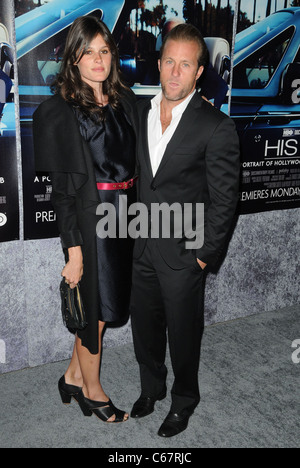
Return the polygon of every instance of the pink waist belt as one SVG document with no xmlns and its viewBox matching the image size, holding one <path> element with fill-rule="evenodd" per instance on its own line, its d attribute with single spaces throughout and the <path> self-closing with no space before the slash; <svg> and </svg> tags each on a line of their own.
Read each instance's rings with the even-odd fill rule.
<svg viewBox="0 0 300 468">
<path fill-rule="evenodd" d="M 116 183 L 97 183 L 97 189 L 100 190 L 126 190 L 132 188 L 136 182 L 138 178 L 139 177 L 136 177 L 126 182 Z"/>
</svg>

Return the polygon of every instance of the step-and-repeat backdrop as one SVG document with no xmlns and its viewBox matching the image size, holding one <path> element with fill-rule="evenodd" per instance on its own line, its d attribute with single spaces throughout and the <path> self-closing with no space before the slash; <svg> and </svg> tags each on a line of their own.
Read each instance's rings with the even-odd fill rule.
<svg viewBox="0 0 300 468">
<path fill-rule="evenodd" d="M 119 46 L 122 71 L 128 83 L 142 100 L 155 95 L 159 89 L 157 61 L 163 35 L 178 22 L 189 22 L 198 27 L 205 38 L 210 52 L 210 64 L 199 86 L 202 94 L 213 102 L 215 106 L 232 117 L 236 123 L 241 143 L 241 173 L 239 214 L 244 215 L 271 210 L 294 209 L 300 206 L 300 2 L 296 0 L 222 0 L 210 1 L 186 0 L 146 1 L 124 0 L 16 0 L 14 18 L 6 7 L 10 1 L 0 3 L 0 45 L 1 49 L 0 100 L 0 242 L 17 239 L 19 234 L 18 182 L 16 148 L 15 96 L 18 92 L 21 130 L 24 240 L 57 237 L 56 215 L 51 204 L 51 181 L 48 174 L 35 174 L 32 138 L 32 116 L 39 104 L 51 96 L 50 85 L 59 69 L 67 33 L 75 18 L 82 15 L 93 14 L 103 19 L 112 31 Z M 15 65 L 18 70 L 18 89 L 15 83 Z M 12 59 L 16 50 L 17 63 Z"/>
</svg>

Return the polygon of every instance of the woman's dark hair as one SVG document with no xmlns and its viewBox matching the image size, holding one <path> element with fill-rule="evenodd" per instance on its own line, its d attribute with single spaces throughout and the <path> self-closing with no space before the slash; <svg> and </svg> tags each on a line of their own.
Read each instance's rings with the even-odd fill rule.
<svg viewBox="0 0 300 468">
<path fill-rule="evenodd" d="M 55 94 L 59 94 L 67 101 L 76 102 L 85 113 L 92 116 L 97 120 L 102 120 L 104 113 L 102 108 L 97 105 L 92 87 L 83 81 L 76 63 L 79 62 L 93 40 L 97 35 L 101 35 L 108 47 L 112 55 L 112 62 L 110 75 L 103 84 L 103 94 L 108 96 L 110 105 L 114 108 L 118 107 L 121 89 L 125 87 L 122 82 L 120 76 L 120 66 L 118 50 L 112 35 L 106 25 L 99 19 L 93 16 L 84 16 L 76 19 L 72 25 L 67 38 L 60 72 L 52 86 L 52 90 Z"/>
<path fill-rule="evenodd" d="M 209 58 L 209 54 L 207 46 L 201 34 L 198 29 L 194 26 L 190 24 L 180 24 L 172 29 L 165 37 L 163 43 L 160 54 L 161 58 L 162 58 L 166 44 L 170 40 L 186 42 L 195 42 L 198 44 L 199 48 L 198 63 L 199 67 L 208 65 Z"/>
</svg>

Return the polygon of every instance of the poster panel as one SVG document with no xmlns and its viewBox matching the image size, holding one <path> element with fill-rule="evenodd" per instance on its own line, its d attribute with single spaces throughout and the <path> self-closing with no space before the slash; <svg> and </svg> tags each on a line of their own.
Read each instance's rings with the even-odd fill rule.
<svg viewBox="0 0 300 468">
<path fill-rule="evenodd" d="M 17 52 L 19 79 L 20 113 L 22 156 L 22 170 L 24 193 L 24 240 L 49 238 L 58 236 L 55 213 L 50 200 L 52 187 L 50 178 L 48 174 L 36 174 L 34 164 L 34 154 L 32 132 L 32 125 L 33 113 L 42 102 L 51 96 L 50 86 L 59 70 L 66 38 L 71 25 L 77 17 L 84 15 L 91 14 L 105 21 L 117 40 L 121 34 L 131 13 L 132 5 L 136 5 L 136 1 L 120 0 L 52 0 L 34 2 L 30 0 L 15 0 L 15 19 Z"/>
<path fill-rule="evenodd" d="M 210 63 L 200 83 L 201 93 L 235 121 L 241 142 L 241 168 L 240 199 L 238 207 L 238 214 L 242 215 L 273 210 L 300 208 L 300 0 L 210 0 L 182 0 L 182 9 L 178 2 L 162 2 L 164 6 L 171 5 L 175 22 L 183 15 L 183 20 L 193 24 L 200 30 L 206 41 L 210 54 Z M 140 32 L 139 36 L 149 34 L 148 23 L 153 24 L 153 17 L 145 12 L 141 21 L 145 23 L 145 32 Z M 154 80 L 149 81 L 149 72 L 141 82 L 145 85 L 153 84 Z M 144 62 L 151 63 L 149 56 L 141 56 Z M 145 93 L 142 86 L 136 90 L 141 94 Z M 163 35 L 164 29 L 158 38 Z"/>
<path fill-rule="evenodd" d="M 16 129 L 14 95 L 14 54 L 13 50 L 14 44 L 14 38 L 11 26 L 14 20 L 13 0 L 0 3 L 0 242 L 5 242 L 19 239 L 19 208 L 18 185 L 17 155 L 16 146 Z"/>
<path fill-rule="evenodd" d="M 228 76 L 230 69 L 230 45 L 234 12 L 230 7 L 221 11 L 211 10 L 208 17 L 206 9 L 202 9 L 200 2 L 176 0 L 148 0 L 144 1 L 128 0 L 51 0 L 35 2 L 28 0 L 15 0 L 17 53 L 19 78 L 20 110 L 24 198 L 24 239 L 38 239 L 58 236 L 56 218 L 50 201 L 51 193 L 51 181 L 48 174 L 35 174 L 32 135 L 32 116 L 38 105 L 50 96 L 50 85 L 59 69 L 66 37 L 71 24 L 78 16 L 92 14 L 104 20 L 112 32 L 119 47 L 122 71 L 126 81 L 133 89 L 139 98 L 151 97 L 160 91 L 157 63 L 163 36 L 174 21 L 195 21 L 205 29 L 205 34 L 212 36 L 221 30 L 223 35 L 228 34 L 228 41 L 221 38 L 211 39 L 209 46 L 213 53 L 219 48 L 223 53 L 220 61 L 216 52 L 214 56 L 214 65 L 210 67 L 202 82 L 203 94 L 219 108 L 225 102 L 228 91 Z M 214 22 L 219 12 L 220 21 Z M 213 27 L 216 22 L 218 31 Z M 204 28 L 209 25 L 209 31 Z M 195 4 L 191 10 L 191 3 Z"/>
<path fill-rule="evenodd" d="M 238 1 L 239 10 L 238 15 L 243 21 L 238 23 L 238 33 L 236 37 L 234 60 L 231 117 L 235 120 L 240 137 L 242 156 L 239 213 L 245 214 L 275 210 L 300 208 L 300 28 L 300 1 Z"/>
<path fill-rule="evenodd" d="M 210 52 L 210 64 L 199 85 L 202 94 L 235 120 L 240 137 L 242 154 L 239 213 L 244 214 L 284 208 L 295 208 L 299 206 L 299 87 L 300 37 L 298 0 L 257 1 L 251 0 L 213 0 L 209 2 L 202 0 L 88 0 L 51 0 L 35 2 L 28 0 L 15 1 L 16 8 L 16 28 L 19 81 L 24 197 L 24 239 L 33 239 L 58 236 L 56 218 L 50 201 L 51 193 L 51 181 L 47 174 L 35 174 L 32 138 L 32 115 L 40 103 L 51 95 L 50 85 L 59 70 L 65 39 L 71 24 L 80 15 L 93 14 L 104 20 L 113 33 L 119 47 L 122 71 L 128 83 L 139 98 L 152 97 L 160 91 L 157 61 L 163 37 L 172 23 L 187 21 L 198 27 L 205 38 Z M 235 38 L 233 25 L 237 22 L 237 34 Z M 231 57 L 235 63 L 232 69 Z"/>
</svg>

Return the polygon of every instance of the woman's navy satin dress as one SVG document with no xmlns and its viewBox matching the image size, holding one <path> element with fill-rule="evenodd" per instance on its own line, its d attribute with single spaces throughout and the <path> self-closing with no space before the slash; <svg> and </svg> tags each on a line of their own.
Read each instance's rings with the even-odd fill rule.
<svg viewBox="0 0 300 468">
<path fill-rule="evenodd" d="M 133 241 L 127 234 L 126 238 L 119 238 L 120 206 L 120 196 L 126 196 L 128 206 L 136 201 L 136 187 L 125 190 L 99 190 L 99 202 L 112 204 L 115 208 L 116 214 L 116 238 L 108 237 L 104 239 L 97 236 L 97 256 L 99 293 L 101 308 L 99 312 L 99 320 L 106 322 L 114 322 L 119 321 L 128 314 L 131 290 L 131 277 Z M 96 123 L 76 106 L 72 107 L 78 120 L 81 134 L 89 146 L 94 165 L 96 183 L 118 183 L 127 181 L 133 178 L 136 170 L 135 139 L 134 131 L 127 117 L 122 109 L 115 110 L 109 105 L 104 108 L 105 118 L 102 123 Z"/>
</svg>

